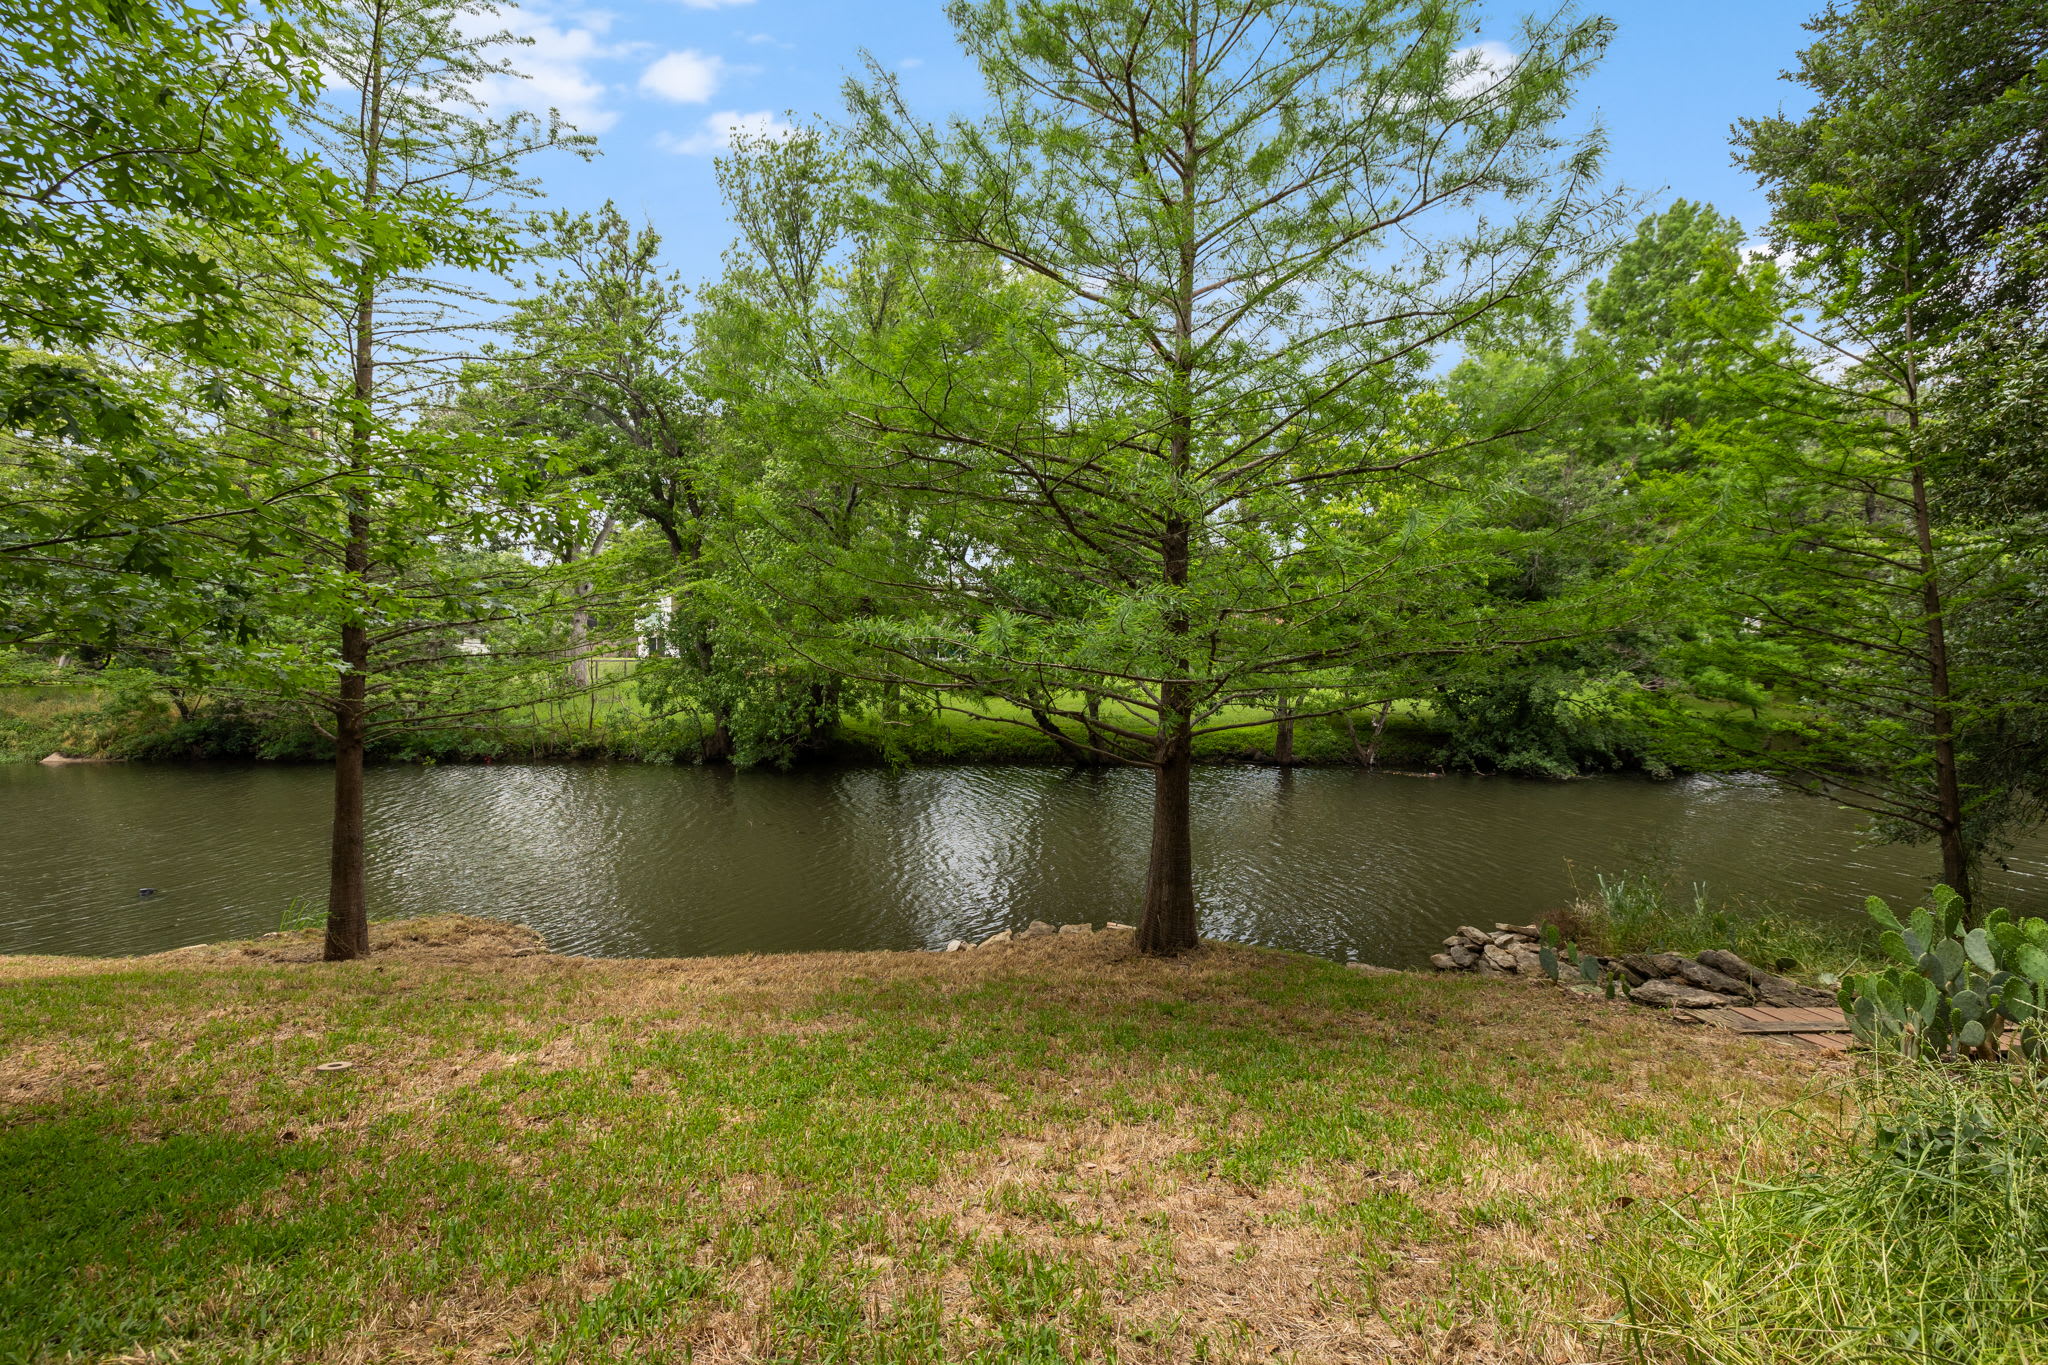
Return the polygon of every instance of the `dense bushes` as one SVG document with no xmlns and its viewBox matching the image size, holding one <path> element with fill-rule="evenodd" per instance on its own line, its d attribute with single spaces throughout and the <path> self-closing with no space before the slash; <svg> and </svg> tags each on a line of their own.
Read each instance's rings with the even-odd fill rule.
<svg viewBox="0 0 2048 1365">
<path fill-rule="evenodd" d="M 1624 711 L 1598 687 L 1588 687 L 1583 676 L 1559 670 L 1509 671 L 1444 687 L 1433 696 L 1432 709 L 1445 736 L 1438 758 L 1448 768 L 1517 775 L 1559 777 L 1645 766 L 1644 745 Z"/>
</svg>

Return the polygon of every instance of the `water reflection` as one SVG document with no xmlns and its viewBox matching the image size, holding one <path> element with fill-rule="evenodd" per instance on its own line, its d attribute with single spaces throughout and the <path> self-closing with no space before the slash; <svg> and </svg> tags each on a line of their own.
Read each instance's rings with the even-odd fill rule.
<svg viewBox="0 0 2048 1365">
<path fill-rule="evenodd" d="M 781 774 L 631 766 L 508 765 L 377 770 L 370 775 L 372 909 L 381 915 L 453 910 L 522 919 L 563 950 L 616 956 L 928 946 L 1029 921 L 1130 918 L 1141 887 L 1150 800 L 1144 773 L 995 767 Z M 1566 898 L 1600 872 L 1643 871 L 1726 898 L 1773 902 L 1821 916 L 1851 916 L 1864 894 L 1917 895 L 1929 854 L 1861 844 L 1854 815 L 1755 781 L 1698 778 L 1663 784 L 1615 779 L 1562 784 L 1215 767 L 1196 773 L 1197 872 L 1206 932 L 1337 957 L 1414 964 L 1459 921 L 1522 920 Z M 295 898 L 306 911 L 322 904 L 327 777 L 320 769 L 271 767 L 0 767 L 0 952 L 132 953 L 274 929 Z M 1992 893 L 2029 912 L 2048 909 L 2043 846 L 2031 843 L 1992 882 Z"/>
</svg>

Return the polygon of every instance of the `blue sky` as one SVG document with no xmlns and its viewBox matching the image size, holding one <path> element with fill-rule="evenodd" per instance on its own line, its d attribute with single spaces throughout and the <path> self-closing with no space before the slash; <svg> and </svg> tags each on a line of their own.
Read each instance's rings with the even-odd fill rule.
<svg viewBox="0 0 2048 1365">
<path fill-rule="evenodd" d="M 860 69 L 863 49 L 899 73 L 912 104 L 931 117 L 976 107 L 980 92 L 977 75 L 957 50 L 939 0 L 625 0 L 603 5 L 571 0 L 530 0 L 503 15 L 509 26 L 535 39 L 512 58 L 531 78 L 496 97 L 538 107 L 553 105 L 599 139 L 604 154 L 585 165 L 560 156 L 537 166 L 552 206 L 586 210 L 612 198 L 632 218 L 650 220 L 662 234 L 670 261 L 693 281 L 714 277 L 730 234 L 711 164 L 732 126 L 764 127 L 838 113 L 843 80 Z M 1662 203 L 1676 197 L 1704 199 L 1737 216 L 1755 233 L 1766 215 L 1762 195 L 1729 161 L 1728 130 L 1734 119 L 1802 105 L 1801 91 L 1778 78 L 1804 40 L 1801 24 L 1811 10 L 1802 0 L 1615 0 L 1591 9 L 1614 18 L 1618 29 L 1605 63 L 1581 94 L 1582 113 L 1600 118 L 1611 135 L 1610 175 Z M 1511 42 L 1519 7 L 1491 4 L 1475 38 Z"/>
</svg>

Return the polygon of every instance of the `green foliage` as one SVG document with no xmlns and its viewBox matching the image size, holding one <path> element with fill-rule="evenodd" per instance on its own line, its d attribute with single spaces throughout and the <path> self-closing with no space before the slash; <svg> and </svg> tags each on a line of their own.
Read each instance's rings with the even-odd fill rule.
<svg viewBox="0 0 2048 1365">
<path fill-rule="evenodd" d="M 1644 745 L 1626 710 L 1613 698 L 1613 687 L 1562 670 L 1512 669 L 1484 673 L 1443 684 L 1432 697 L 1433 712 L 1448 738 L 1438 757 L 1442 765 L 1509 774 L 1560 778 L 1628 765 Z"/>
<path fill-rule="evenodd" d="M 783 767 L 818 756 L 826 749 L 836 723 L 848 710 L 848 685 L 839 675 L 772 650 L 758 635 L 738 629 L 722 630 L 710 621 L 683 623 L 706 647 L 675 649 L 674 653 L 643 660 L 638 674 L 639 691 L 650 707 L 662 714 L 691 714 L 706 717 L 705 733 L 720 735 L 718 751 L 707 756 L 745 766 L 764 764 Z"/>
<path fill-rule="evenodd" d="M 1814 37 L 1791 76 L 1814 95 L 1805 112 L 1742 120 L 1736 137 L 1744 159 L 1772 191 L 1775 235 L 1781 246 L 1821 245 L 1827 254 L 1843 251 L 1859 292 L 1883 300 L 1894 324 L 1944 336 L 1980 313 L 2021 309 L 2040 314 L 2048 281 L 2038 262 L 2012 250 L 2048 221 L 2048 198 L 2041 192 L 2048 155 L 2039 133 L 2048 121 L 2048 33 L 2032 0 L 1857 0 L 1828 6 L 1807 25 Z"/>
<path fill-rule="evenodd" d="M 144 670 L 117 667 L 88 674 L 52 674 L 18 685 L 0 687 L 0 761 L 36 761 L 54 752 L 73 757 L 103 757 L 121 754 L 136 736 L 157 732 L 175 719 L 162 691 L 164 679 Z"/>
<path fill-rule="evenodd" d="M 81 0 L 57 5 L 7 0 L 0 10 L 0 267 L 0 333 L 33 345 L 80 349 L 112 336 L 153 340 L 181 353 L 225 355 L 250 344 L 238 281 L 207 252 L 166 227 L 171 220 L 324 239 L 335 225 L 319 213 L 322 179 L 307 158 L 288 149 L 282 124 L 292 106 L 319 86 L 303 35 L 289 21 L 237 1 L 202 5 L 173 0 Z M 163 306 L 155 317 L 133 311 L 146 301 Z"/>
<path fill-rule="evenodd" d="M 1730 395 L 1711 381 L 1730 349 L 1756 343 L 1777 321 L 1769 310 L 1741 312 L 1724 306 L 1710 315 L 1702 312 L 1701 301 L 1768 289 L 1769 268 L 1743 262 L 1743 225 L 1706 204 L 1681 199 L 1638 224 L 1637 232 L 1617 253 L 1607 274 L 1587 287 L 1585 324 L 1575 339 L 1572 361 L 1594 381 L 1568 415 L 1565 430 L 1547 438 L 1593 464 L 1638 497 L 1655 489 L 1658 478 L 1695 469 L 1703 456 L 1692 433 L 1730 418 Z"/>
<path fill-rule="evenodd" d="M 690 308 L 687 288 L 659 263 L 660 236 L 650 228 L 635 229 L 609 202 L 596 215 L 553 214 L 536 248 L 549 265 L 496 329 L 502 338 L 461 369 L 456 424 L 527 467 L 530 499 L 508 509 L 535 550 L 563 564 L 610 560 L 578 573 L 577 594 L 611 600 L 611 631 L 627 627 L 650 639 L 657 654 L 640 681 L 667 689 L 671 710 L 687 704 L 709 712 L 706 758 L 731 757 L 731 726 L 717 687 L 777 673 L 754 655 L 732 658 L 732 624 L 707 607 L 702 581 L 726 570 L 736 476 L 711 437 L 713 424 L 688 375 Z M 592 606 L 577 617 L 577 630 L 587 637 Z M 572 678 L 585 670 L 572 660 Z"/>
<path fill-rule="evenodd" d="M 2019 1049 L 2031 1060 L 2048 1059 L 2048 919 L 2014 919 L 2006 909 L 1993 910 L 1972 927 L 1965 905 L 1950 887 L 1936 886 L 1928 906 L 1917 907 L 1903 922 L 1879 897 L 1870 897 L 1866 909 L 1879 931 L 1879 946 L 1897 965 L 1847 978 L 1839 997 L 1860 1041 L 1875 1049 L 1927 1059 L 1996 1059 L 2003 1053 L 2005 1026 L 2015 1027 Z"/>
<path fill-rule="evenodd" d="M 1587 291 L 1584 324 L 1567 335 L 1562 317 L 1485 336 L 1450 376 L 1444 391 L 1477 422 L 1501 428 L 1513 461 L 1490 515 L 1540 533 L 1504 550 L 1486 589 L 1504 602 L 1534 603 L 1575 596 L 1603 604 L 1599 632 L 1523 648 L 1508 659 L 1440 662 L 1426 672 L 1453 739 L 1445 761 L 1490 770 L 1556 775 L 1641 763 L 1655 772 L 1671 766 L 1661 734 L 1671 727 L 1652 700 L 1664 691 L 1757 697 L 1745 681 L 1695 674 L 1673 690 L 1668 649 L 1720 603 L 1691 571 L 1696 542 L 1714 533 L 1711 499 L 1700 496 L 1710 472 L 1699 429 L 1748 419 L 1755 405 L 1715 381 L 1729 351 L 1773 329 L 1768 268 L 1741 260 L 1741 225 L 1708 206 L 1682 200 L 1641 222 Z M 1632 576 L 1656 583 L 1656 601 L 1638 603 L 1627 591 Z M 1765 306 L 1743 311 L 1726 301 L 1760 293 Z M 1689 766 L 1718 766 L 1712 753 L 1685 754 Z"/>
<path fill-rule="evenodd" d="M 52 636 L 104 645 L 139 628 L 244 631 L 246 584 L 270 540 L 264 510 L 305 490 L 289 469 L 241 460 L 209 443 L 239 373 L 273 370 L 277 344 L 263 302 L 227 239 L 289 243 L 296 254 L 336 251 L 351 225 L 332 201 L 333 177 L 286 134 L 290 116 L 320 85 L 305 35 L 283 16 L 241 3 L 188 4 L 178 0 L 89 0 L 60 4 L 0 2 L 0 643 Z"/>
<path fill-rule="evenodd" d="M 2039 569 L 2014 552 L 2039 542 L 2032 528 L 1970 516 L 2011 501 L 1970 470 L 2006 437 L 1972 421 L 1971 410 L 2024 391 L 2038 367 L 2036 325 L 2022 302 L 2040 291 L 2029 240 L 2041 222 L 2040 63 L 2048 53 L 2036 6 L 2004 0 L 1958 7 L 1931 0 L 1866 0 L 1830 6 L 1809 26 L 1817 36 L 1793 74 L 1815 97 L 1804 113 L 1742 121 L 1737 155 L 1772 195 L 1771 240 L 1788 263 L 1780 311 L 1800 340 L 1729 347 L 1724 378 L 1750 394 L 1756 419 L 1711 434 L 1716 461 L 1735 476 L 1721 490 L 1735 534 L 1721 538 L 1712 579 L 1732 585 L 1721 620 L 1701 635 L 1706 663 L 1797 703 L 1794 744 L 1750 746 L 1757 766 L 1830 788 L 1890 837 L 1938 844 L 1944 881 L 1969 899 L 1974 865 L 2014 830 L 2038 821 L 2048 794 L 2041 781 L 2048 674 L 2040 652 L 2000 648 L 2015 624 L 2038 616 Z"/>
</svg>

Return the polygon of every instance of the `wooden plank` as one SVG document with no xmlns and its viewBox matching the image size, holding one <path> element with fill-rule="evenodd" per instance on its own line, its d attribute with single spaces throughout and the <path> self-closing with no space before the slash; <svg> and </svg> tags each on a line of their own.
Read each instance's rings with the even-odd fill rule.
<svg viewBox="0 0 2048 1365">
<path fill-rule="evenodd" d="M 1848 1022 L 1840 1019 L 1832 1021 L 1771 1019 L 1767 1020 L 1737 1020 L 1728 1025 L 1735 1031 L 1744 1033 L 1797 1035 L 1808 1033 L 1848 1033 L 1852 1030 Z"/>
<path fill-rule="evenodd" d="M 1741 1017 L 1761 1022 L 1808 1022 L 1827 1025 L 1833 1027 L 1844 1023 L 1844 1017 L 1838 1009 L 1818 1007 L 1730 1007 Z"/>
<path fill-rule="evenodd" d="M 1758 1007 L 1732 1006 L 1727 1008 L 1733 1014 L 1741 1018 L 1756 1020 L 1763 1020 L 1770 1017 L 1767 1011 Z"/>
<path fill-rule="evenodd" d="M 1853 1040 L 1841 1032 L 1793 1035 L 1802 1043 L 1822 1051 L 1843 1052 L 1850 1050 Z"/>
</svg>

